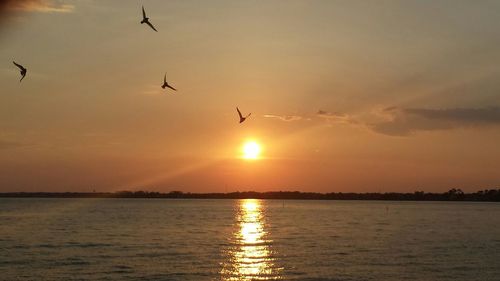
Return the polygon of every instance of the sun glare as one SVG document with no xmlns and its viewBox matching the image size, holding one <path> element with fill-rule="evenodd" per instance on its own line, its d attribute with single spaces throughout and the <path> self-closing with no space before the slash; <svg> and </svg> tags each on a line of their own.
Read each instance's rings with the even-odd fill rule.
<svg viewBox="0 0 500 281">
<path fill-rule="evenodd" d="M 259 155 L 261 151 L 261 147 L 260 146 L 257 142 L 253 141 L 247 141 L 243 146 L 243 150 L 242 148 L 243 154 L 243 158 L 246 159 L 258 159 Z"/>
</svg>

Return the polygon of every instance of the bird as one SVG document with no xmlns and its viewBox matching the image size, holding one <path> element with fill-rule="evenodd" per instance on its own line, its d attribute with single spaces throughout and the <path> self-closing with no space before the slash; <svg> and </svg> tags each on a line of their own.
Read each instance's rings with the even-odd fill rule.
<svg viewBox="0 0 500 281">
<path fill-rule="evenodd" d="M 142 6 L 143 21 L 142 19 L 141 24 L 144 24 L 145 23 L 151 27 L 154 31 L 158 32 L 154 26 L 149 22 L 149 18 L 146 15 L 146 13 L 144 9 L 144 6 Z"/>
<path fill-rule="evenodd" d="M 241 112 L 237 106 L 236 108 L 240 119 L 239 123 L 241 123 L 245 121 L 251 114 L 250 112 L 247 116 L 243 117 L 241 113 Z"/>
<path fill-rule="evenodd" d="M 26 75 L 27 71 L 27 69 L 21 65 L 16 63 L 17 62 L 13 61 L 14 65 L 18 67 L 20 69 L 20 73 L 22 76 L 20 80 L 20 82 L 23 80 Z"/>
<path fill-rule="evenodd" d="M 176 89 L 167 83 L 166 78 L 166 73 L 165 73 L 163 85 L 161 87 L 164 89 L 167 87 L 175 91 L 177 91 Z"/>
</svg>

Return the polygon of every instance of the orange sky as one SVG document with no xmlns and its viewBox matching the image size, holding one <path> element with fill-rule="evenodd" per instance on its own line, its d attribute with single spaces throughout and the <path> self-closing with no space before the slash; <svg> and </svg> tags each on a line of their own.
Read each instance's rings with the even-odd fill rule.
<svg viewBox="0 0 500 281">
<path fill-rule="evenodd" d="M 158 33 L 141 24 L 141 4 L 130 1 L 13 1 L 1 7 L 3 20 L 0 30 L 0 191 L 90 191 L 141 190 L 203 192 L 289 190 L 330 192 L 347 191 L 444 191 L 454 187 L 469 191 L 497 187 L 500 182 L 500 83 L 500 28 L 500 2 L 493 1 L 144 1 L 145 8 Z M 260 160 L 250 161 L 241 159 L 241 147 L 248 138 L 258 141 L 263 149 Z M 170 83 L 180 91 L 174 93 L 160 89 L 165 71 Z M 12 59 L 28 68 L 28 76 L 19 84 L 19 73 Z M 252 116 L 239 125 L 235 106 Z"/>
</svg>

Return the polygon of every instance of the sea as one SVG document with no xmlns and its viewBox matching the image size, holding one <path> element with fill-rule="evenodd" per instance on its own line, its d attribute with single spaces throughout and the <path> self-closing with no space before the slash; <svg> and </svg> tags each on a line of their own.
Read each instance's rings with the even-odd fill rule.
<svg viewBox="0 0 500 281">
<path fill-rule="evenodd" d="M 234 200 L 168 199 L 73 199 L 1 198 L 0 203 L 0 280 L 281 280 L 356 281 L 369 280 L 392 281 L 410 280 L 477 281 L 500 280 L 500 203 L 448 202 L 344 201 L 259 200 L 255 199 Z"/>
</svg>

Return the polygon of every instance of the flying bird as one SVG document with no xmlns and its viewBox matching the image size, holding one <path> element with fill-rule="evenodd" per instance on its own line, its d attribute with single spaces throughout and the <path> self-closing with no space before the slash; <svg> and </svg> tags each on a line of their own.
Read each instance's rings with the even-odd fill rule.
<svg viewBox="0 0 500 281">
<path fill-rule="evenodd" d="M 144 6 L 142 6 L 143 21 L 142 19 L 141 24 L 144 24 L 145 23 L 151 27 L 154 31 L 158 32 L 154 26 L 150 23 L 149 19 L 146 15 L 144 8 Z"/>
<path fill-rule="evenodd" d="M 247 116 L 243 117 L 241 112 L 237 106 L 236 108 L 240 119 L 239 123 L 241 123 L 245 121 L 251 114 L 250 112 Z"/>
<path fill-rule="evenodd" d="M 163 85 L 161 87 L 164 89 L 167 87 L 175 91 L 177 91 L 176 89 L 167 83 L 166 78 L 166 73 L 165 73 Z"/>
<path fill-rule="evenodd" d="M 22 77 L 21 76 L 20 83 L 23 80 L 26 75 L 27 71 L 27 69 L 21 65 L 16 63 L 17 62 L 13 61 L 14 65 L 18 67 L 20 69 L 20 73 Z"/>
</svg>

